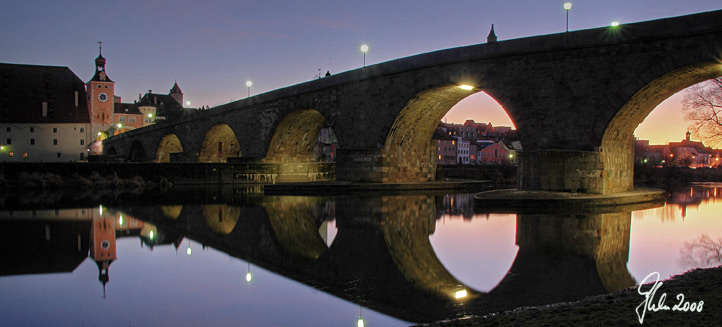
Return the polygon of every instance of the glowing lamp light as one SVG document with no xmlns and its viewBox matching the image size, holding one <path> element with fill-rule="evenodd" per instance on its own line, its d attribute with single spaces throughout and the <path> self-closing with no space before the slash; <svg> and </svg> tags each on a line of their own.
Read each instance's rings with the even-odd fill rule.
<svg viewBox="0 0 722 327">
<path fill-rule="evenodd" d="M 124 220 L 122 215 L 120 215 L 119 220 L 119 225 L 122 226 L 123 226 Z"/>
<path fill-rule="evenodd" d="M 99 215 L 102 216 L 103 214 L 103 207 L 101 204 L 99 207 Z"/>
<path fill-rule="evenodd" d="M 118 129 L 122 128 L 122 124 L 119 123 L 116 125 Z"/>
<path fill-rule="evenodd" d="M 570 2 L 566 2 L 563 4 L 563 8 L 567 11 L 569 11 L 572 7 L 572 3 Z"/>
<path fill-rule="evenodd" d="M 463 290 L 456 291 L 455 296 L 455 298 L 459 299 L 462 298 L 466 297 L 468 294 L 468 293 L 466 289 L 461 289 Z"/>
<path fill-rule="evenodd" d="M 617 21 L 612 21 L 611 24 L 612 27 L 616 27 L 620 25 L 621 24 Z"/>
<path fill-rule="evenodd" d="M 98 132 L 98 134 L 97 132 L 98 136 L 102 136 L 102 132 Z"/>
<path fill-rule="evenodd" d="M 148 113 L 147 117 L 148 115 L 148 118 L 152 118 L 153 114 L 152 113 Z"/>
<path fill-rule="evenodd" d="M 248 87 L 252 87 L 253 83 L 253 82 L 249 80 L 247 81 L 246 81 L 245 85 Z"/>
<path fill-rule="evenodd" d="M 150 241 L 151 240 L 153 240 L 155 236 L 153 231 L 151 230 L 149 234 Z"/>
<path fill-rule="evenodd" d="M 189 107 L 191 106 L 191 101 L 186 101 L 186 106 Z"/>
<path fill-rule="evenodd" d="M 463 90 L 473 90 L 474 88 L 473 86 L 464 84 L 463 85 L 459 85 L 458 87 Z"/>
<path fill-rule="evenodd" d="M 0 151 L 4 151 L 5 150 L 5 146 L 0 146 Z"/>
</svg>

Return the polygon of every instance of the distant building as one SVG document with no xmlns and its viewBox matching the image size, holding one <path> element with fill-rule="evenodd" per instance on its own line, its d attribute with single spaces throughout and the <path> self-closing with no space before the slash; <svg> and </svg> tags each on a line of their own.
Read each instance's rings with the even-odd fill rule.
<svg viewBox="0 0 722 327">
<path fill-rule="evenodd" d="M 82 80 L 67 67 L 8 64 L 0 64 L 0 161 L 29 162 L 62 162 L 87 160 L 86 146 L 93 137 L 85 86 Z"/>
<path fill-rule="evenodd" d="M 455 136 L 457 148 L 457 164 L 470 164 L 470 155 L 469 151 L 470 145 L 470 141 L 459 136 Z"/>
<path fill-rule="evenodd" d="M 669 143 L 665 152 L 665 156 L 670 163 L 671 164 L 677 166 L 684 166 L 696 168 L 717 166 L 719 162 L 711 160 L 715 151 L 709 147 L 704 146 L 703 142 L 691 141 L 691 134 L 688 130 L 686 134 L 686 139 L 679 142 L 671 142 Z"/>
<path fill-rule="evenodd" d="M 432 140 L 435 141 L 437 150 L 437 164 L 442 165 L 455 165 L 457 162 L 457 149 L 456 140 L 454 137 L 447 135 L 447 131 L 442 128 L 438 128 L 432 136 Z"/>
<path fill-rule="evenodd" d="M 483 164 L 501 164 L 508 163 L 510 159 L 509 156 L 510 151 L 502 142 L 497 143 L 484 143 L 479 145 L 479 162 Z"/>
</svg>

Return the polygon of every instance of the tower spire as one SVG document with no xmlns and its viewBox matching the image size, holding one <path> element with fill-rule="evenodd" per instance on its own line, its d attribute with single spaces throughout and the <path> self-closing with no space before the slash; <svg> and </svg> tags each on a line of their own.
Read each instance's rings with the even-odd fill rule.
<svg viewBox="0 0 722 327">
<path fill-rule="evenodd" d="M 491 27 L 491 29 L 487 37 L 487 43 L 490 43 L 497 42 L 497 37 L 494 30 L 494 24 L 492 24 Z"/>
</svg>

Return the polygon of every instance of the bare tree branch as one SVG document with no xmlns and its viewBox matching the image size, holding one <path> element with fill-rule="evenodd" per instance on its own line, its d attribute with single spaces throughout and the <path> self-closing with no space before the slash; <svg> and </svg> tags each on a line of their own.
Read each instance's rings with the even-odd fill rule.
<svg viewBox="0 0 722 327">
<path fill-rule="evenodd" d="M 693 123 L 693 131 L 705 141 L 709 143 L 722 143 L 722 77 L 718 77 L 695 85 L 687 89 L 684 96 L 682 109 L 685 115 L 685 119 Z"/>
</svg>

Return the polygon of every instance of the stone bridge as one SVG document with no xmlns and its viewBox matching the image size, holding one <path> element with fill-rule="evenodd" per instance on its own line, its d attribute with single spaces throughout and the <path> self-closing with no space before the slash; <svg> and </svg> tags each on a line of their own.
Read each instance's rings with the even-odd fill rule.
<svg viewBox="0 0 722 327">
<path fill-rule="evenodd" d="M 308 163 L 319 130 L 326 124 L 331 126 L 338 139 L 336 180 L 386 183 L 431 181 L 435 179 L 436 153 L 431 137 L 442 117 L 459 101 L 476 92 L 485 91 L 504 108 L 517 128 L 524 150 L 520 163 L 518 188 L 525 190 L 572 191 L 601 194 L 624 192 L 633 189 L 633 131 L 657 105 L 676 92 L 699 82 L 722 75 L 722 10 L 652 21 L 454 48 L 407 57 L 280 89 L 213 108 L 179 120 L 162 123 L 128 132 L 104 141 L 104 154 L 120 156 L 135 161 L 217 162 L 236 161 L 271 164 Z"/>
</svg>

